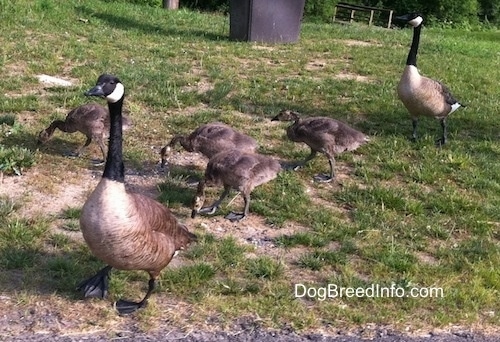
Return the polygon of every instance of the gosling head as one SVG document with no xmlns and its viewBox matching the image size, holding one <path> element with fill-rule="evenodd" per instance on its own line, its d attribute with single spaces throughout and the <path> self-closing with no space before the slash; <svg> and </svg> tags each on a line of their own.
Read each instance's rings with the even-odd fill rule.
<svg viewBox="0 0 500 342">
<path fill-rule="evenodd" d="M 281 110 L 273 119 L 272 117 L 271 121 L 295 121 L 299 119 L 299 113 L 295 111 L 289 110 Z"/>
<path fill-rule="evenodd" d="M 191 214 L 191 218 L 195 218 L 195 217 L 200 210 L 202 208 L 205 201 L 205 193 L 204 189 L 205 183 L 204 181 L 200 181 L 198 185 L 198 186 L 196 194 L 193 199 L 191 205 L 192 210 Z"/>
<path fill-rule="evenodd" d="M 400 16 L 396 16 L 395 19 L 398 20 L 405 22 L 415 28 L 421 25 L 423 21 L 423 17 L 418 13 L 410 13 Z"/>
<path fill-rule="evenodd" d="M 48 132 L 44 128 L 38 135 L 37 144 L 40 145 L 46 143 L 50 138 L 50 136 Z"/>
</svg>

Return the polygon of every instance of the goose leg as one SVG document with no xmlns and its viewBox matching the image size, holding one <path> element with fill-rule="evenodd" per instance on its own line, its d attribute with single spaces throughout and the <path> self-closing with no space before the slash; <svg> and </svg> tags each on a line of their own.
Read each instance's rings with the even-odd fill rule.
<svg viewBox="0 0 500 342">
<path fill-rule="evenodd" d="M 412 135 L 411 141 L 416 142 L 417 140 L 417 126 L 418 120 L 414 118 L 412 118 L 412 128 L 413 126 Z"/>
<path fill-rule="evenodd" d="M 250 198 L 250 194 L 245 194 L 243 195 L 244 199 L 244 211 L 240 213 L 234 212 L 229 213 L 225 218 L 231 221 L 232 222 L 237 222 L 242 220 L 248 215 L 249 211 Z"/>
<path fill-rule="evenodd" d="M 445 144 L 446 143 L 447 135 L 447 128 L 446 121 L 445 119 L 441 119 L 440 122 L 442 129 L 442 136 L 441 138 L 436 140 L 436 144 L 437 146 L 441 146 Z"/>
<path fill-rule="evenodd" d="M 221 194 L 220 198 L 211 205 L 210 206 L 201 208 L 198 212 L 198 213 L 202 214 L 213 215 L 219 207 L 222 202 L 229 193 L 230 189 L 230 187 L 225 186 L 224 189 L 223 193 Z"/>
<path fill-rule="evenodd" d="M 83 291 L 85 298 L 90 297 L 99 298 L 103 298 L 107 297 L 109 280 L 110 275 L 109 274 L 112 268 L 111 266 L 107 266 L 102 269 L 94 276 L 83 281 L 77 286 L 77 291 Z"/>
<path fill-rule="evenodd" d="M 147 301 L 152 293 L 155 287 L 155 279 L 151 278 L 148 283 L 148 290 L 144 298 L 139 302 L 135 302 L 119 299 L 115 304 L 115 306 L 119 314 L 123 315 L 132 313 L 139 309 L 144 307 L 147 305 Z"/>
<path fill-rule="evenodd" d="M 334 166 L 335 162 L 334 157 L 327 154 L 330 170 L 330 174 L 329 175 L 325 174 L 319 174 L 314 177 L 314 179 L 318 182 L 331 182 L 335 176 L 334 171 Z"/>
</svg>

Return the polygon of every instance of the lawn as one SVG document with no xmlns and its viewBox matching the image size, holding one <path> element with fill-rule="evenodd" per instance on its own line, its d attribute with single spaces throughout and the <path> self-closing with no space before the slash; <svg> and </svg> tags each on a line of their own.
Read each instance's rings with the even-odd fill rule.
<svg viewBox="0 0 500 342">
<path fill-rule="evenodd" d="M 0 308 L 10 313 L 4 322 L 13 322 L 24 316 L 31 332 L 55 331 L 65 333 L 105 331 L 111 334 L 132 325 L 145 332 L 170 324 L 187 330 L 230 328 L 238 319 L 247 318 L 266 327 L 328 332 L 378 325 L 411 332 L 459 328 L 498 332 L 500 283 L 500 66 L 499 31 L 472 32 L 424 27 L 419 52 L 419 68 L 423 74 L 443 81 L 466 107 L 458 110 L 449 119 L 449 142 L 440 149 L 433 144 L 441 129 L 437 120 L 421 119 L 418 142 L 410 142 L 411 122 L 395 91 L 411 41 L 412 30 L 349 25 L 304 23 L 298 43 L 277 45 L 230 41 L 228 16 L 179 10 L 174 11 L 96 0 L 63 2 L 47 0 L 9 2 L 0 0 L 0 70 L 0 165 L 4 177 L 0 187 Z M 43 147 L 36 144 L 38 132 L 76 106 L 90 101 L 82 95 L 104 71 L 120 77 L 127 91 L 125 109 L 134 125 L 125 135 L 124 150 L 129 188 L 151 195 L 169 207 L 200 239 L 182 254 L 164 272 L 148 307 L 131 316 L 119 317 L 111 303 L 121 297 L 140 299 L 148 285 L 146 272 L 113 272 L 109 299 L 84 301 L 74 287 L 103 265 L 91 255 L 79 232 L 78 219 L 81 207 L 103 171 L 90 163 L 100 152 L 94 143 L 80 159 L 62 155 L 83 143 L 84 135 L 58 133 Z M 190 218 L 189 202 L 196 191 L 191 180 L 201 178 L 206 160 L 177 148 L 169 175 L 158 168 L 159 150 L 175 134 L 189 132 L 204 122 L 222 121 L 254 137 L 260 143 L 260 152 L 285 160 L 302 160 L 309 152 L 305 146 L 286 141 L 285 124 L 269 121 L 283 108 L 297 110 L 304 116 L 325 116 L 341 120 L 371 136 L 371 142 L 354 152 L 337 157 L 337 180 L 327 184 L 312 182 L 314 174 L 327 171 L 328 163 L 322 155 L 297 172 L 285 172 L 253 192 L 249 218 L 239 223 L 226 222 L 224 214 L 243 205 L 238 197 L 213 217 Z M 70 88 L 41 84 L 36 75 L 52 75 L 74 83 Z M 1 326 L 0 334 L 15 335 L 27 328 L 20 323 Z M 368 295 L 375 287 L 384 289 L 386 295 Z M 211 188 L 207 194 L 214 200 L 221 189 Z M 367 292 L 353 296 L 349 289 Z M 296 292 L 307 287 L 309 296 Z M 321 297 L 329 287 L 331 297 Z M 335 296 L 340 288 L 344 296 Z"/>
</svg>

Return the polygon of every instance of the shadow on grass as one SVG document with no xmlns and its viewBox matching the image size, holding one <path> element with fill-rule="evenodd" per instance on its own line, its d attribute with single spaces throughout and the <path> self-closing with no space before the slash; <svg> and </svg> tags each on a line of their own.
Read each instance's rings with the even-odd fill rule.
<svg viewBox="0 0 500 342">
<path fill-rule="evenodd" d="M 193 38 L 194 37 L 199 37 L 205 39 L 216 41 L 230 40 L 228 36 L 216 34 L 196 29 L 180 30 L 173 28 L 167 28 L 144 21 L 139 21 L 129 18 L 108 13 L 98 13 L 84 6 L 77 6 L 76 11 L 85 15 L 97 18 L 106 22 L 112 26 L 124 30 L 136 29 L 148 34 L 151 34 L 163 36 L 176 36 Z M 166 22 L 164 26 L 168 26 Z"/>
</svg>

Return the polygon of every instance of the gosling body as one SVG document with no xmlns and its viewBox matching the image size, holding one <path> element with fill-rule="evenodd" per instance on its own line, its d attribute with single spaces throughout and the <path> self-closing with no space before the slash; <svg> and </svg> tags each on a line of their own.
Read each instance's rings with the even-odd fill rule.
<svg viewBox="0 0 500 342">
<path fill-rule="evenodd" d="M 281 168 L 280 162 L 270 157 L 255 153 L 241 151 L 236 149 L 232 149 L 220 152 L 212 157 L 208 162 L 204 177 L 198 185 L 197 191 L 192 203 L 192 219 L 197 213 L 214 214 L 229 193 L 231 189 L 239 191 L 244 199 L 244 208 L 242 213 L 232 212 L 225 217 L 232 221 L 239 221 L 245 218 L 249 213 L 250 199 L 250 195 L 254 188 L 270 181 L 276 177 Z M 211 205 L 207 207 L 203 207 L 205 200 L 205 186 L 223 186 L 224 189 L 219 199 Z"/>
<path fill-rule="evenodd" d="M 298 169 L 314 158 L 315 158 L 318 152 L 324 154 L 327 158 L 329 162 L 330 170 L 329 174 L 320 174 L 315 176 L 314 179 L 319 182 L 330 182 L 335 176 L 334 170 L 335 156 L 346 151 L 352 151 L 369 141 L 368 136 L 346 124 L 340 121 L 326 117 L 312 117 L 302 119 L 297 111 L 283 110 L 271 120 L 274 121 L 292 121 L 291 125 L 286 128 L 287 136 L 291 141 L 304 143 L 308 145 L 311 151 L 304 161 L 298 163 L 292 166 L 293 169 Z"/>
<path fill-rule="evenodd" d="M 223 123 L 216 122 L 202 125 L 197 128 L 188 135 L 177 135 L 173 137 L 169 143 L 162 148 L 161 153 L 161 166 L 163 167 L 167 164 L 169 152 L 178 142 L 187 152 L 198 152 L 209 158 L 222 151 L 234 148 L 249 152 L 255 152 L 258 146 L 257 142 L 252 138 L 242 133 Z"/>
</svg>

